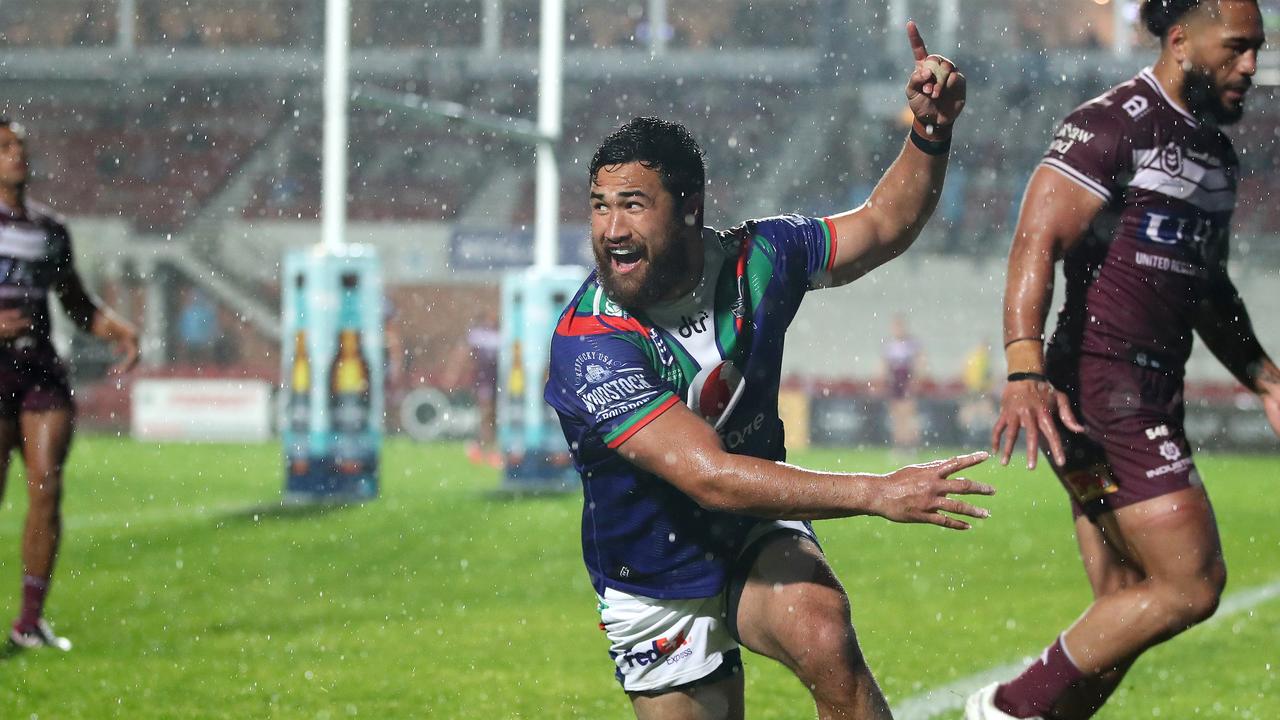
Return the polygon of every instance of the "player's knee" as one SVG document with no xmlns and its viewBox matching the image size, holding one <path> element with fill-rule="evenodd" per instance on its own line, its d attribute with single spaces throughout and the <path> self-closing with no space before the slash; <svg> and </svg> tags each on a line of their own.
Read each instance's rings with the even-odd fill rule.
<svg viewBox="0 0 1280 720">
<path fill-rule="evenodd" d="M 1220 562 L 1215 564 L 1201 576 L 1188 585 L 1185 598 L 1187 618 L 1191 624 L 1199 623 L 1211 617 L 1218 608 L 1226 581 L 1226 566 Z"/>
<path fill-rule="evenodd" d="M 811 601 L 794 611 L 803 618 L 787 630 L 791 638 L 792 654 L 796 659 L 800 676 L 807 680 L 806 675 L 828 675 L 834 667 L 856 668 L 864 662 L 858 650 L 850 618 L 848 600 L 841 595 Z"/>
<path fill-rule="evenodd" d="M 1170 611 L 1174 632 L 1196 625 L 1213 616 L 1219 605 L 1226 578 L 1225 566 L 1219 562 L 1200 575 L 1167 585 L 1166 604 Z"/>
<path fill-rule="evenodd" d="M 32 467 L 29 471 L 28 485 L 30 506 L 33 511 L 38 509 L 46 511 L 55 510 L 60 503 L 62 492 L 62 481 L 61 472 L 57 470 L 46 470 Z"/>
</svg>

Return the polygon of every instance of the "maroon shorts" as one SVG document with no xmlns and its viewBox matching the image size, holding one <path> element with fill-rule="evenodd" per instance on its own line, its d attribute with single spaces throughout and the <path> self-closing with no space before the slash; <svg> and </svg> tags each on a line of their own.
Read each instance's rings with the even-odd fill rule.
<svg viewBox="0 0 1280 720">
<path fill-rule="evenodd" d="M 53 352 L 28 353 L 20 352 L 0 352 L 0 417 L 15 418 L 24 412 L 38 412 L 59 409 L 74 409 L 71 388 L 64 365 Z"/>
<path fill-rule="evenodd" d="M 1125 506 L 1201 484 L 1184 431 L 1183 381 L 1180 373 L 1163 372 L 1116 359 L 1082 356 L 1066 361 L 1049 361 L 1048 373 L 1057 388 L 1068 394 L 1077 417 L 1086 428 L 1086 434 L 1073 433 L 1058 423 L 1067 458 L 1065 464 L 1053 468 L 1072 499 L 1075 515 L 1087 514 L 1090 518 Z"/>
</svg>

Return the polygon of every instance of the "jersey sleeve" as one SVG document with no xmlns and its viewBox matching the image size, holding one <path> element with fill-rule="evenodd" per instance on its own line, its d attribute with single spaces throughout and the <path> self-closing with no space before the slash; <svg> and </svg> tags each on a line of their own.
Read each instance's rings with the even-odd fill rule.
<svg viewBox="0 0 1280 720">
<path fill-rule="evenodd" d="M 557 333 L 552 342 L 549 372 L 544 398 L 560 415 L 570 444 L 599 444 L 615 449 L 646 425 L 679 401 L 675 388 L 657 372 L 643 346 L 644 341 L 636 334 L 609 330 L 608 321 L 591 322 L 582 334 L 570 335 Z"/>
<path fill-rule="evenodd" d="M 828 219 L 819 219 L 795 215 L 785 215 L 757 221 L 754 229 L 756 234 L 766 240 L 780 259 L 790 282 L 801 284 L 807 290 L 829 285 L 835 255 L 837 239 L 834 227 Z"/>
<path fill-rule="evenodd" d="M 1041 165 L 1057 171 L 1104 201 L 1109 202 L 1121 193 L 1120 178 L 1124 176 L 1132 162 L 1131 154 L 1123 151 L 1123 141 L 1126 130 L 1125 122 L 1116 111 L 1116 107 L 1094 102 L 1075 109 L 1059 126 Z"/>
</svg>

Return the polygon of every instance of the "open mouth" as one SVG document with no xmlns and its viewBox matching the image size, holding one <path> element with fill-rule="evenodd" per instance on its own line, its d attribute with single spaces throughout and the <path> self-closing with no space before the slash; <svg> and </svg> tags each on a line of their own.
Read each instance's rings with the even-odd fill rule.
<svg viewBox="0 0 1280 720">
<path fill-rule="evenodd" d="M 614 271 L 620 274 L 626 274 L 635 269 L 643 258 L 643 253 L 641 249 L 637 247 L 618 246 L 607 249 Z"/>
</svg>

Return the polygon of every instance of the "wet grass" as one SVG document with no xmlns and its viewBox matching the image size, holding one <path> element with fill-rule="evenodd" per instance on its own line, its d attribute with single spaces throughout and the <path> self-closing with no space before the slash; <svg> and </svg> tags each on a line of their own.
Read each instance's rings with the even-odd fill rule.
<svg viewBox="0 0 1280 720">
<path fill-rule="evenodd" d="M 48 615 L 77 645 L 71 653 L 27 652 L 0 659 L 1 718 L 602 718 L 629 717 L 628 705 L 614 683 L 578 548 L 578 495 L 503 499 L 496 471 L 467 464 L 460 445 L 387 444 L 381 498 L 361 506 L 282 507 L 279 446 L 156 446 L 103 437 L 80 438 L 70 463 L 65 504 L 67 530 Z M 818 523 L 825 548 L 850 592 L 862 643 L 891 701 L 1037 651 L 1082 610 L 1088 596 L 1070 532 L 1069 514 L 1053 476 L 988 467 L 970 473 L 999 485 L 992 519 L 968 534 L 899 526 L 867 518 Z M 1280 603 L 1196 629 L 1138 664 L 1127 687 L 1101 717 L 1280 717 L 1274 637 L 1280 629 Z M 1280 530 L 1269 514 L 1278 458 L 1210 456 L 1200 459 L 1222 523 L 1233 591 L 1280 580 Z M 770 660 L 748 657 L 748 708 L 752 718 L 808 717 L 807 693 Z M 0 608 L 16 611 L 20 568 L 16 557 L 26 500 L 17 468 L 0 513 Z M 886 453 L 814 451 L 793 456 L 801 465 L 885 471 L 894 465 Z"/>
</svg>

